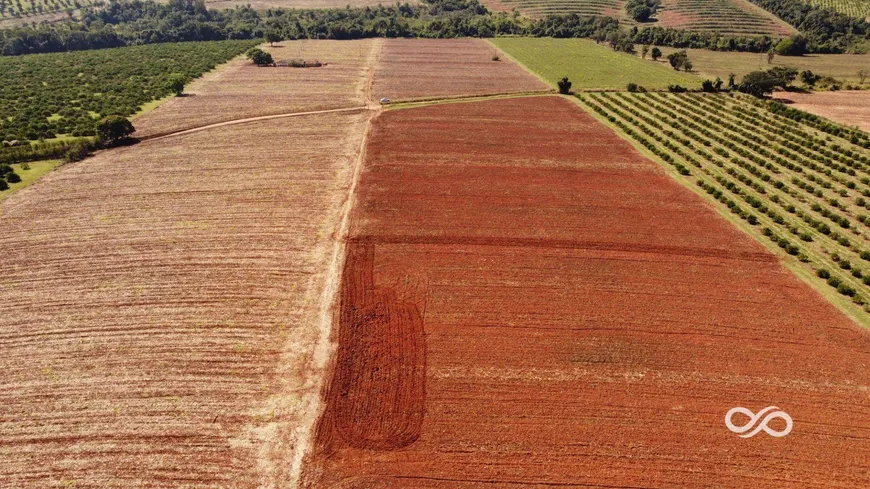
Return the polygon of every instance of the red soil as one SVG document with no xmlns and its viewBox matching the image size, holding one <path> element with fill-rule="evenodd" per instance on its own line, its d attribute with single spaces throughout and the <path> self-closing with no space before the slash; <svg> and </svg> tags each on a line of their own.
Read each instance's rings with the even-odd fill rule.
<svg viewBox="0 0 870 489">
<path fill-rule="evenodd" d="M 380 57 L 375 72 L 373 94 L 378 99 L 385 97 L 395 100 L 400 100 L 454 96 L 547 90 L 551 88 L 512 61 L 505 58 L 498 49 L 482 39 L 389 39 L 384 41 Z M 502 59 L 498 61 L 492 61 L 493 54 L 500 54 Z"/>
<path fill-rule="evenodd" d="M 398 301 L 395 289 L 388 287 L 375 287 L 373 281 L 374 246 L 368 244 L 352 244 L 347 251 L 346 269 L 348 274 L 342 285 L 338 356 L 344 359 L 337 370 L 333 381 L 331 403 L 332 411 L 327 414 L 330 423 L 323 423 L 323 429 L 331 428 L 349 445 L 360 448 L 379 449 L 394 449 L 409 445 L 419 436 L 423 416 L 425 361 L 422 318 L 415 304 Z"/>
<path fill-rule="evenodd" d="M 352 225 L 351 249 L 344 272 L 335 373 L 303 481 L 306 487 L 376 488 L 560 486 L 631 487 L 868 487 L 870 479 L 866 456 L 870 448 L 870 336 L 776 262 L 773 255 L 725 221 L 701 199 L 669 178 L 659 167 L 565 99 L 544 97 L 443 105 L 387 112 L 374 121 Z M 794 431 L 782 439 L 761 434 L 745 440 L 725 428 L 724 414 L 737 405 L 756 411 L 775 404 L 794 418 Z M 421 315 L 424 343 L 420 344 L 416 313 Z"/>
<path fill-rule="evenodd" d="M 803 94 L 794 92 L 776 94 L 780 101 L 787 103 L 792 107 L 815 114 L 845 125 L 856 127 L 866 132 L 870 132 L 870 90 L 854 91 L 816 92 Z"/>
</svg>

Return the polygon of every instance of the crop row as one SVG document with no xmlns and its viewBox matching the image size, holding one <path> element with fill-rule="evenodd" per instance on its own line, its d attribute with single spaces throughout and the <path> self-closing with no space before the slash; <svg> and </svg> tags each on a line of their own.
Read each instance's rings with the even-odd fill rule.
<svg viewBox="0 0 870 489">
<path fill-rule="evenodd" d="M 171 94 L 168 79 L 175 72 L 190 81 L 251 47 L 257 41 L 219 41 L 198 43 L 169 43 L 101 50 L 8 57 L 0 57 L 0 140 L 32 140 L 52 138 L 59 135 L 90 136 L 94 134 L 94 119 L 108 115 L 129 116 L 140 110 L 144 104 Z"/>
<path fill-rule="evenodd" d="M 870 17 L 870 3 L 866 0 L 807 0 L 812 4 L 824 8 L 831 9 L 849 16 L 857 18 L 863 18 Z"/>
<path fill-rule="evenodd" d="M 622 10 L 623 1 L 619 0 L 501 0 L 500 3 L 508 7 L 515 8 L 524 13 L 538 15 L 563 14 L 604 15 L 611 15 Z"/>
<path fill-rule="evenodd" d="M 796 129 L 810 136 L 797 141 L 784 127 L 793 128 L 794 121 L 760 109 L 742 97 L 642 93 L 638 94 L 592 94 L 580 97 L 583 102 L 683 175 L 695 174 L 697 185 L 716 202 L 757 230 L 757 239 L 770 239 L 787 253 L 797 257 L 840 293 L 863 305 L 870 290 L 870 272 L 864 273 L 858 264 L 870 261 L 870 241 L 864 231 L 870 227 L 870 215 L 858 213 L 869 205 L 864 197 L 870 195 L 866 150 L 854 146 L 833 144 L 831 136 L 806 125 Z"/>
<path fill-rule="evenodd" d="M 23 17 L 69 10 L 75 10 L 93 2 L 89 0 L 0 0 L 0 18 L 7 17 Z"/>
</svg>

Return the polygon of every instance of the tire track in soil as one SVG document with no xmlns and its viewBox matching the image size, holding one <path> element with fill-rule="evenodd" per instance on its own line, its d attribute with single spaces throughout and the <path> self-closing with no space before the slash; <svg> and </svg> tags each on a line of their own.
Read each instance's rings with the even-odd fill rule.
<svg viewBox="0 0 870 489">
<path fill-rule="evenodd" d="M 414 303 L 399 300 L 395 289 L 388 287 L 376 287 L 373 280 L 375 245 L 354 242 L 348 248 L 343 276 L 335 372 L 327 395 L 328 405 L 316 432 L 319 449 L 329 453 L 338 439 L 355 448 L 386 450 L 401 448 L 414 442 L 419 436 L 424 414 L 425 386 L 425 351 L 422 316 Z"/>
</svg>

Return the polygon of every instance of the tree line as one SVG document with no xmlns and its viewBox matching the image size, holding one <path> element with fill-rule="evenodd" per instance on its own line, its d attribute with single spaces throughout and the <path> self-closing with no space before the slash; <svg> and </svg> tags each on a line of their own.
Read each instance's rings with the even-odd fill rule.
<svg viewBox="0 0 870 489">
<path fill-rule="evenodd" d="M 822 8 L 799 0 L 750 0 L 755 4 L 775 15 L 796 28 L 806 39 L 806 52 L 825 53 L 839 53 L 848 52 L 857 43 L 870 38 L 870 24 L 864 19 L 853 18 L 831 9 Z"/>
<path fill-rule="evenodd" d="M 734 51 L 766 52 L 774 46 L 775 40 L 768 37 L 731 37 L 709 32 L 695 32 L 652 26 L 643 28 L 621 29 L 618 20 L 608 17 L 579 16 L 575 14 L 555 15 L 536 20 L 523 17 L 516 13 L 491 13 L 477 0 L 426 0 L 414 5 L 398 3 L 386 6 L 311 10 L 301 9 L 270 9 L 260 13 L 247 6 L 223 10 L 207 9 L 203 0 L 171 0 L 166 5 L 147 0 L 112 0 L 82 9 L 81 19 L 0 30 L 0 55 L 12 55 L 94 49 L 171 42 L 263 38 L 267 31 L 277 32 L 285 39 L 354 39 L 374 37 L 408 37 L 431 38 L 518 36 L 591 38 L 601 42 L 609 42 L 622 51 L 631 44 L 639 44 Z M 822 12 L 795 21 L 807 28 L 807 51 L 844 52 L 851 44 L 869 36 L 866 22 L 852 19 L 848 23 Z M 798 0 L 752 0 L 758 3 L 788 4 Z M 810 11 L 830 12 L 804 5 Z"/>
</svg>

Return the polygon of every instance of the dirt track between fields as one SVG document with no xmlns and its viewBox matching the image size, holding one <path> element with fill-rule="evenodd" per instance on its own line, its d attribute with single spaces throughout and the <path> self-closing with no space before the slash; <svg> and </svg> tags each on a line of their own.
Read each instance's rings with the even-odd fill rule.
<svg viewBox="0 0 870 489">
<path fill-rule="evenodd" d="M 277 119 L 305 116 L 347 112 L 363 111 L 371 108 L 368 106 L 342 108 L 305 112 L 298 112 L 246 118 L 238 119 L 197 127 L 161 135 L 141 138 L 141 141 L 158 141 L 168 138 L 186 135 L 206 130 L 247 123 Z"/>
</svg>

